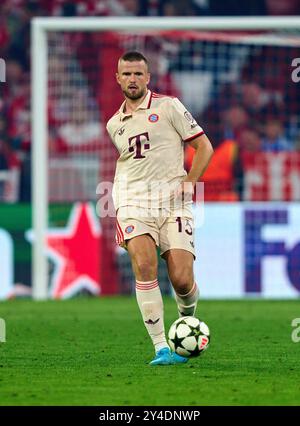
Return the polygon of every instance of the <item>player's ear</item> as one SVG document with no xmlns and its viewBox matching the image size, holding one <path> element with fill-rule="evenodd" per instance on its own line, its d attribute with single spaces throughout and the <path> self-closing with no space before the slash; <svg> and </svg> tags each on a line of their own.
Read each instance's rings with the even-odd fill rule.
<svg viewBox="0 0 300 426">
<path fill-rule="evenodd" d="M 149 73 L 147 73 L 147 86 L 149 83 L 151 78 L 151 74 Z"/>
<path fill-rule="evenodd" d="M 115 74 L 117 83 L 120 84 L 120 82 L 119 73 L 117 73 Z"/>
</svg>

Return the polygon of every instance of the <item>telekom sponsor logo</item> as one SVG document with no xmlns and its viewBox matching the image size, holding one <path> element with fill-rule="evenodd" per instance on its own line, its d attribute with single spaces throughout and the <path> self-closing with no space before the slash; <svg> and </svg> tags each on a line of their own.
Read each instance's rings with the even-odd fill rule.
<svg viewBox="0 0 300 426">
<path fill-rule="evenodd" d="M 146 132 L 141 134 L 135 135 L 133 136 L 128 139 L 129 147 L 128 149 L 130 153 L 134 153 L 133 159 L 142 159 L 146 157 L 141 153 L 145 150 L 146 150 L 150 149 L 149 136 L 148 132 Z M 145 142 L 145 140 L 147 141 L 149 142 Z"/>
</svg>

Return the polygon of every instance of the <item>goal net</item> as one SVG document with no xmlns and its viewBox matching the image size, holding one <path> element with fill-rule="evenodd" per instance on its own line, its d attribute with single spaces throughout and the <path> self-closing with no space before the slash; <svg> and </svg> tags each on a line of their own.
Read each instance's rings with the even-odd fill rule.
<svg viewBox="0 0 300 426">
<path fill-rule="evenodd" d="M 105 20 L 81 19 L 37 19 L 33 31 L 33 63 L 34 67 L 33 92 L 34 144 L 40 144 L 34 150 L 34 203 L 35 226 L 34 289 L 36 298 L 44 298 L 51 294 L 56 297 L 65 297 L 72 293 L 66 275 L 59 284 L 58 274 L 79 275 L 76 265 L 64 260 L 74 249 L 71 243 L 61 247 L 66 239 L 80 245 L 77 263 L 88 263 L 95 247 L 99 247 L 98 266 L 91 280 L 92 271 L 83 270 L 81 283 L 72 287 L 79 291 L 87 290 L 96 294 L 131 293 L 135 287 L 128 254 L 115 245 L 115 217 L 97 217 L 97 185 L 101 182 L 112 182 L 118 153 L 108 138 L 105 127 L 108 120 L 118 109 L 123 99 L 115 78 L 117 60 L 125 51 L 139 50 L 149 59 L 151 78 L 149 87 L 152 91 L 178 97 L 204 129 L 215 147 L 214 162 L 204 175 L 205 199 L 212 202 L 253 201 L 300 201 L 300 99 L 296 88 L 300 78 L 299 65 L 300 25 L 268 24 L 234 20 L 219 20 L 216 26 L 200 19 L 192 20 L 189 29 L 177 20 L 147 20 L 136 29 L 132 29 L 126 20 L 115 20 L 109 27 Z M 89 231 L 95 238 L 71 240 L 77 221 L 88 217 L 90 230 L 98 220 L 99 228 Z M 163 292 L 170 293 L 170 284 L 164 267 L 160 263 L 159 278 Z M 194 150 L 186 146 L 186 169 L 191 166 Z M 99 287 L 95 283 L 95 274 L 99 274 Z M 53 236 L 53 230 L 65 229 Z M 44 46 L 46 54 L 40 51 Z"/>
</svg>

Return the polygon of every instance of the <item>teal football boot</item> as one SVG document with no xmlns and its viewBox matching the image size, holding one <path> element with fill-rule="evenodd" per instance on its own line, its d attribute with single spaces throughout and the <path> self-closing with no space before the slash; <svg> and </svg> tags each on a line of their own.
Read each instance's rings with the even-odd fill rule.
<svg viewBox="0 0 300 426">
<path fill-rule="evenodd" d="M 180 363 L 186 363 L 188 360 L 188 358 L 183 357 L 175 353 L 170 351 L 171 350 L 167 347 L 160 349 L 156 354 L 155 358 L 150 362 L 150 365 L 172 365 Z"/>
</svg>

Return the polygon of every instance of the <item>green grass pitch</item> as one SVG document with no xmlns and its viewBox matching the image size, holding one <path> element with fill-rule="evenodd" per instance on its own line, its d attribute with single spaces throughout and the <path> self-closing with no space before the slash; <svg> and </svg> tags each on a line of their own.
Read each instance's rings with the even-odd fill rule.
<svg viewBox="0 0 300 426">
<path fill-rule="evenodd" d="M 209 325 L 212 335 L 211 346 L 203 355 L 183 365 L 153 367 L 148 365 L 153 356 L 153 349 L 141 320 L 135 297 L 119 297 L 79 298 L 67 301 L 34 302 L 23 300 L 8 301 L 0 304 L 0 317 L 6 320 L 6 343 L 0 343 L 0 405 L 173 405 L 300 405 L 299 363 L 300 357 L 300 343 L 293 343 L 291 321 L 300 316 L 299 301 L 199 301 L 197 315 Z M 166 329 L 176 318 L 176 304 L 171 298 L 165 298 L 165 317 Z"/>
</svg>

